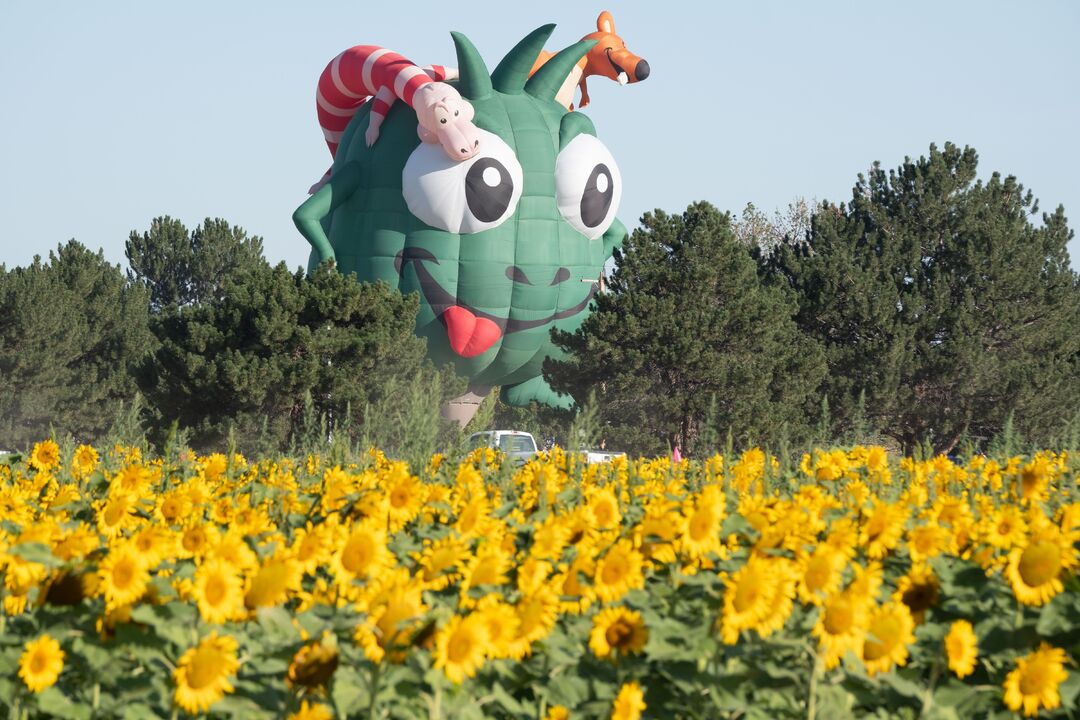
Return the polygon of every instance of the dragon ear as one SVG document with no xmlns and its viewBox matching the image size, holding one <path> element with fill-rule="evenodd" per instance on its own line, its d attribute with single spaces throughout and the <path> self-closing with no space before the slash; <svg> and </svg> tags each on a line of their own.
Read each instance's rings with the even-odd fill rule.
<svg viewBox="0 0 1080 720">
<path fill-rule="evenodd" d="M 561 87 L 578 62 L 597 42 L 596 40 L 582 40 L 562 50 L 548 60 L 528 81 L 525 85 L 525 92 L 533 97 L 544 100 L 553 100 Z"/>
<path fill-rule="evenodd" d="M 489 96 L 492 92 L 492 83 L 485 63 L 472 43 L 462 34 L 458 32 L 451 32 L 456 49 L 459 72 L 458 90 L 466 99 L 477 100 Z"/>
<path fill-rule="evenodd" d="M 495 69 L 491 77 L 494 89 L 505 94 L 518 94 L 523 90 L 524 86 L 544 44 L 555 28 L 555 24 L 548 24 L 538 28 L 530 33 L 512 48 Z"/>
<path fill-rule="evenodd" d="M 597 29 L 601 32 L 613 34 L 615 33 L 615 26 L 613 18 L 610 12 L 605 10 L 600 13 L 597 20 Z"/>
</svg>

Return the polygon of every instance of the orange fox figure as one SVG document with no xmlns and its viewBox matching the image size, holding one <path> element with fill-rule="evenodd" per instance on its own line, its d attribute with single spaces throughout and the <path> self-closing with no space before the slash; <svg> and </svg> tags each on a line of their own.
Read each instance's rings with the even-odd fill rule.
<svg viewBox="0 0 1080 720">
<path fill-rule="evenodd" d="M 587 89 L 587 77 L 592 76 L 602 76 L 616 81 L 621 85 L 643 81 L 649 76 L 650 68 L 647 62 L 627 49 L 625 41 L 615 33 L 615 25 L 611 12 L 602 11 L 597 20 L 597 31 L 586 35 L 583 40 L 596 39 L 597 43 L 577 65 L 557 94 L 556 100 L 573 110 L 573 94 L 575 85 L 581 88 L 580 108 L 587 106 L 590 100 Z M 540 53 L 532 69 L 533 73 L 555 54 L 545 50 Z"/>
</svg>

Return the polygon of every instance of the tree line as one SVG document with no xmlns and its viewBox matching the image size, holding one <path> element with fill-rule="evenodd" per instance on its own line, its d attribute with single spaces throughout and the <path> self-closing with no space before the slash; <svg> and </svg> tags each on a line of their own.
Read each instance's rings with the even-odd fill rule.
<svg viewBox="0 0 1080 720">
<path fill-rule="evenodd" d="M 606 288 L 578 332 L 554 334 L 565 355 L 544 365 L 548 382 L 586 406 L 608 447 L 651 455 L 680 446 L 684 452 L 706 453 L 726 445 L 795 448 L 810 442 L 880 442 L 906 452 L 980 448 L 1008 429 L 1035 444 L 1076 443 L 1080 421 L 1080 280 L 1069 264 L 1066 246 L 1072 236 L 1062 207 L 1042 215 L 1031 193 L 1010 176 L 978 180 L 976 151 L 948 144 L 888 171 L 878 164 L 857 179 L 849 202 L 802 203 L 772 221 L 751 207 L 738 219 L 705 202 L 692 203 L 683 213 L 647 212 L 617 254 Z M 139 423 L 156 444 L 177 433 L 200 451 L 234 446 L 250 452 L 286 452 L 309 440 L 375 444 L 422 457 L 454 434 L 437 416 L 440 403 L 464 391 L 464 381 L 424 359 L 424 343 L 412 331 L 418 300 L 379 284 L 362 284 L 325 267 L 310 275 L 265 261 L 261 239 L 216 218 L 190 230 L 174 218 L 160 217 L 145 232 L 132 232 L 126 245 L 127 272 L 73 240 L 26 267 L 0 268 L 0 444 L 14 450 L 57 431 L 84 442 L 102 439 L 136 403 Z M 542 408 L 507 408 L 493 397 L 474 424 L 514 425 L 566 442 L 574 414 Z"/>
</svg>

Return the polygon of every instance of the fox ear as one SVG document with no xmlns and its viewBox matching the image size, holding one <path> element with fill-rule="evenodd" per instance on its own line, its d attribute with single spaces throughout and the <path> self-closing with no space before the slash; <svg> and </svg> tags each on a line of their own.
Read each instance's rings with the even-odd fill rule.
<svg viewBox="0 0 1080 720">
<path fill-rule="evenodd" d="M 613 34 L 615 33 L 615 26 L 613 18 L 610 12 L 605 10 L 598 16 L 597 23 L 597 29 L 601 32 Z"/>
</svg>

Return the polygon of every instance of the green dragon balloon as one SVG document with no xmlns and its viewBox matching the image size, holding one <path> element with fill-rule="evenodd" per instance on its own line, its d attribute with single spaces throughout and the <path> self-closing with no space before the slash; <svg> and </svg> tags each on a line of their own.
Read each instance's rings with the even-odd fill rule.
<svg viewBox="0 0 1080 720">
<path fill-rule="evenodd" d="M 419 140 L 417 111 L 405 102 L 365 102 L 340 135 L 326 135 L 337 147 L 329 178 L 294 214 L 294 222 L 312 247 L 308 271 L 331 259 L 341 273 L 354 273 L 359 281 L 384 281 L 406 293 L 420 293 L 416 332 L 427 340 L 428 354 L 438 363 L 451 362 L 479 394 L 500 385 L 504 401 L 516 406 L 534 401 L 569 408 L 572 399 L 552 391 L 540 374 L 543 360 L 561 353 L 549 338 L 552 329 L 575 331 L 586 316 L 604 265 L 627 231 L 615 216 L 621 193 L 621 176 L 609 150 L 598 140 L 591 120 L 554 100 L 569 73 L 596 41 L 580 41 L 556 54 L 530 76 L 531 69 L 554 27 L 547 24 L 522 39 L 490 73 L 470 40 L 453 32 L 460 74 L 453 86 L 461 97 L 449 104 L 451 124 L 458 107 L 472 108 L 474 128 L 453 138 L 473 141 L 456 159 L 450 156 L 464 142 Z M 373 59 L 389 52 L 366 45 L 362 73 L 370 77 Z M 338 82 L 346 67 L 342 61 L 327 77 Z M 381 114 L 381 126 L 369 127 L 372 113 Z M 403 73 L 393 83 L 399 86 L 415 73 Z"/>
</svg>

